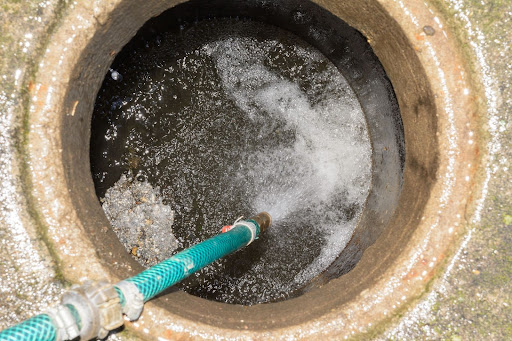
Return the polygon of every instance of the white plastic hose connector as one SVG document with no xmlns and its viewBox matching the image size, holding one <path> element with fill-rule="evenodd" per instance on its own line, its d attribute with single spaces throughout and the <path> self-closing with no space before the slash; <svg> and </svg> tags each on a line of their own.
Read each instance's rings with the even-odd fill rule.
<svg viewBox="0 0 512 341">
<path fill-rule="evenodd" d="M 88 340 L 95 337 L 102 339 L 106 337 L 109 331 L 117 328 L 124 324 L 119 296 L 113 286 L 104 280 L 95 283 L 91 281 L 84 282 L 82 286 L 75 286 L 69 291 L 65 293 L 62 299 L 62 304 L 69 304 L 74 306 L 80 317 L 81 322 L 80 336 L 82 340 Z"/>
<path fill-rule="evenodd" d="M 144 305 L 144 297 L 135 284 L 125 281 L 121 281 L 115 285 L 123 294 L 125 301 L 125 303 L 122 309 L 124 314 L 132 321 L 137 320 L 140 316 L 142 312 Z"/>
<path fill-rule="evenodd" d="M 237 226 L 244 226 L 248 228 L 249 229 L 251 233 L 251 238 L 250 240 L 246 245 L 252 244 L 251 243 L 256 239 L 257 235 L 257 226 L 253 223 L 249 221 L 241 221 L 237 222 L 231 227 L 234 228 Z"/>
<path fill-rule="evenodd" d="M 57 330 L 56 340 L 60 341 L 63 340 L 70 340 L 74 339 L 80 335 L 80 330 L 78 326 L 77 322 L 74 317 L 70 310 L 67 306 L 61 304 L 57 306 L 51 308 L 45 313 L 52 319 L 53 323 Z"/>
</svg>

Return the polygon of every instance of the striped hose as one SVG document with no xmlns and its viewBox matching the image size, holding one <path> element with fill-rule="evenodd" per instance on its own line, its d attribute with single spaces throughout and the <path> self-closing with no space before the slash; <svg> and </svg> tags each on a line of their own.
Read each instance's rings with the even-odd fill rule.
<svg viewBox="0 0 512 341">
<path fill-rule="evenodd" d="M 57 340 L 57 329 L 54 325 L 52 320 L 48 314 L 40 314 L 20 323 L 1 332 L 0 333 L 0 340 L 4 341 L 16 341 L 20 340 L 33 341 L 52 341 Z"/>
<path fill-rule="evenodd" d="M 218 235 L 181 252 L 125 281 L 135 284 L 144 297 L 144 302 L 146 302 L 167 288 L 179 282 L 193 273 L 218 259 L 231 253 L 248 244 L 251 240 L 251 231 L 244 225 L 238 225 L 229 231 Z M 257 230 L 256 237 L 259 233 L 259 227 L 253 220 L 247 222 L 253 222 Z"/>
<path fill-rule="evenodd" d="M 142 310 L 143 303 L 207 265 L 251 243 L 262 232 L 271 225 L 271 217 L 266 213 L 261 213 L 249 219 L 235 223 L 229 231 L 218 235 L 181 252 L 135 276 L 122 281 L 114 286 L 115 292 L 113 296 L 98 303 L 98 296 L 104 297 L 113 292 L 112 286 L 107 286 L 102 282 L 92 285 L 83 286 L 64 295 L 63 304 L 51 310 L 52 313 L 38 315 L 21 323 L 0 332 L 0 341 L 29 341 L 41 340 L 48 341 L 73 339 L 79 336 L 83 339 L 97 337 L 102 338 L 106 336 L 109 330 L 113 330 L 122 324 L 121 307 L 123 312 L 132 320 L 137 319 Z M 114 315 L 115 321 L 104 322 L 106 315 Z M 89 313 L 96 312 L 102 308 L 101 319 Z M 68 324 L 71 319 L 74 325 Z M 71 298 L 66 301 L 66 296 Z"/>
</svg>

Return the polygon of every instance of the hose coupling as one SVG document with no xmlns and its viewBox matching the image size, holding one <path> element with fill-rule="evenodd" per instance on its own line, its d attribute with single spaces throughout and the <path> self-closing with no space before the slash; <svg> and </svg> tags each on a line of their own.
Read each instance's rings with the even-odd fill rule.
<svg viewBox="0 0 512 341">
<path fill-rule="evenodd" d="M 269 213 L 265 212 L 261 212 L 256 215 L 249 218 L 248 220 L 252 220 L 256 222 L 258 225 L 260 229 L 260 233 L 261 233 L 268 229 L 272 223 L 272 219 Z"/>
<path fill-rule="evenodd" d="M 254 222 L 250 221 L 238 221 L 240 222 L 236 222 L 232 227 L 233 228 L 240 226 L 244 226 L 244 227 L 248 228 L 251 233 L 251 238 L 247 244 L 246 245 L 246 246 L 252 243 L 258 236 L 258 228 L 256 224 Z"/>
<path fill-rule="evenodd" d="M 262 212 L 254 216 L 253 216 L 247 220 L 242 220 L 241 221 L 242 217 L 238 218 L 232 225 L 227 225 L 222 228 L 221 232 L 225 233 L 231 230 L 237 226 L 242 226 L 246 227 L 250 230 L 251 234 L 251 239 L 246 245 L 251 244 L 254 240 L 258 238 L 259 233 L 261 233 L 267 229 L 271 224 L 272 219 L 270 215 L 266 212 Z"/>
<path fill-rule="evenodd" d="M 80 336 L 82 340 L 88 340 L 95 337 L 102 339 L 106 337 L 110 331 L 115 329 L 123 325 L 122 309 L 119 296 L 114 287 L 105 280 L 102 280 L 98 282 L 86 281 L 80 286 L 73 286 L 72 289 L 64 294 L 62 300 L 62 305 L 71 305 L 75 309 L 77 322 L 80 327 Z"/>
<path fill-rule="evenodd" d="M 80 335 L 80 327 L 78 322 L 75 317 L 74 317 L 70 307 L 62 304 L 51 308 L 45 313 L 52 319 L 53 323 L 57 330 L 56 340 L 72 340 Z"/>
<path fill-rule="evenodd" d="M 143 310 L 144 304 L 144 297 L 135 284 L 124 280 L 114 286 L 120 291 L 123 296 L 124 300 L 123 308 L 123 313 L 132 321 L 137 320 L 141 314 Z"/>
</svg>

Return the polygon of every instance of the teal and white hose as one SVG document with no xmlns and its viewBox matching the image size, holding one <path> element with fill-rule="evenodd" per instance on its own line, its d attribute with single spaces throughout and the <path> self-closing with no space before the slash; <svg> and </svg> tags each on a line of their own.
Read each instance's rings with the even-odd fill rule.
<svg viewBox="0 0 512 341">
<path fill-rule="evenodd" d="M 120 327 L 124 322 L 122 316 L 123 312 L 131 321 L 137 319 L 142 312 L 143 304 L 166 289 L 182 280 L 203 267 L 251 243 L 272 223 L 269 213 L 263 212 L 251 218 L 237 222 L 227 231 L 183 251 L 133 277 L 124 280 L 113 286 L 105 281 L 94 283 L 89 281 L 78 287 L 73 288 L 63 296 L 61 304 L 51 309 L 47 313 L 38 315 L 23 322 L 0 332 L 0 341 L 51 341 L 70 340 L 80 336 L 81 340 L 87 340 L 95 337 L 102 338 L 106 337 L 109 331 Z"/>
</svg>

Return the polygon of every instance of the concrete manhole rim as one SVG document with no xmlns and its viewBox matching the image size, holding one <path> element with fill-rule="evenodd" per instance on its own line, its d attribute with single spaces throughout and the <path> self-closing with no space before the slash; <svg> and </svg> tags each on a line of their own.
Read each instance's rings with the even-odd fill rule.
<svg viewBox="0 0 512 341">
<path fill-rule="evenodd" d="M 469 70 L 450 32 L 445 29 L 442 18 L 423 1 L 408 1 L 406 6 L 400 1 L 383 0 L 378 2 L 389 16 L 398 23 L 420 61 L 435 99 L 439 150 L 444 151 L 439 155 L 436 181 L 433 186 L 421 220 L 399 256 L 374 285 L 361 292 L 351 300 L 319 317 L 303 323 L 275 329 L 255 330 L 244 330 L 244 321 L 240 321 L 239 330 L 195 322 L 170 313 L 150 303 L 146 308 L 143 318 L 130 327 L 142 333 L 166 338 L 183 337 L 227 338 L 241 336 L 260 338 L 303 337 L 321 337 L 326 334 L 348 337 L 371 329 L 394 314 L 423 292 L 426 285 L 442 268 L 464 231 L 468 207 L 472 206 L 470 193 L 478 183 L 476 175 L 479 163 L 478 149 L 483 140 L 479 135 L 475 103 L 478 96 L 468 78 Z M 87 75 L 76 74 L 76 66 L 86 48 L 97 32 L 106 32 L 115 22 L 115 13 L 130 5 L 131 0 L 119 0 L 99 5 L 94 3 L 82 3 L 69 6 L 57 30 L 51 37 L 34 82 L 30 87 L 31 97 L 27 151 L 34 202 L 39 215 L 47 227 L 49 239 L 60 258 L 60 270 L 69 281 L 78 282 L 82 277 L 95 278 L 106 277 L 116 281 L 98 257 L 73 206 L 66 178 L 67 165 L 61 160 L 64 147 L 61 135 L 63 114 L 72 117 L 93 108 L 82 108 L 79 100 L 68 102 L 68 83 L 88 80 Z M 130 22 L 130 37 L 147 20 L 175 4 L 148 2 L 141 6 Z M 379 57 L 379 44 L 383 43 L 375 33 L 360 27 L 360 23 L 345 20 L 365 34 Z M 318 1 L 321 5 L 343 18 L 343 9 L 328 1 Z M 110 64 L 99 63 L 92 54 L 89 63 L 98 63 L 97 71 L 103 75 Z M 109 56 L 110 61 L 127 41 L 124 37 Z M 422 28 L 427 25 L 433 27 L 436 33 L 432 36 L 426 34 Z M 94 196 L 92 179 L 82 179 L 93 191 L 87 195 Z M 77 145 L 89 142 L 78 140 Z"/>
</svg>

